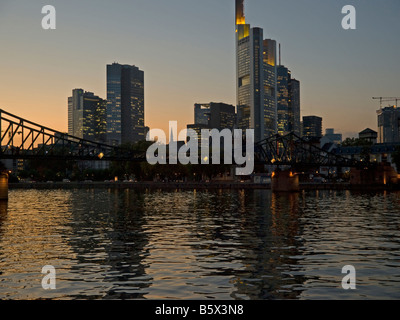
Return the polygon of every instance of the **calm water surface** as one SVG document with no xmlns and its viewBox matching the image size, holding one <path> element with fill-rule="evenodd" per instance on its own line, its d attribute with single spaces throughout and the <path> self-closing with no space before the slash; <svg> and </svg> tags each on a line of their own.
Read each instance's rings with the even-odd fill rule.
<svg viewBox="0 0 400 320">
<path fill-rule="evenodd" d="M 276 195 L 267 190 L 247 191 L 220 191 L 142 192 L 130 190 L 11 190 L 9 203 L 0 203 L 0 299 L 400 299 L 400 193 L 357 193 L 346 191 L 321 191 Z M 342 267 L 346 265 L 353 265 L 357 271 L 357 290 L 342 290 Z M 57 271 L 57 289 L 52 291 L 42 289 L 42 268 L 46 265 L 53 265 Z"/>
</svg>

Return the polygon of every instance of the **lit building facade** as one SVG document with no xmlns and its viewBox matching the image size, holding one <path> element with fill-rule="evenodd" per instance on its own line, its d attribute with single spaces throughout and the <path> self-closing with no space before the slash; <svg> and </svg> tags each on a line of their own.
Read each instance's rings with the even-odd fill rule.
<svg viewBox="0 0 400 320">
<path fill-rule="evenodd" d="M 206 103 L 208 104 L 195 104 L 194 109 L 194 124 L 199 124 L 208 125 L 209 120 L 210 116 L 210 103 Z"/>
<path fill-rule="evenodd" d="M 119 145 L 127 143 L 134 143 L 140 141 L 145 140 L 145 130 L 144 119 L 145 115 L 144 108 L 144 72 L 135 66 L 114 63 L 111 65 L 107 65 L 107 127 L 108 143 L 115 145 Z"/>
<path fill-rule="evenodd" d="M 254 129 L 255 139 L 257 141 L 265 138 L 270 133 L 275 131 L 275 120 L 270 118 L 274 115 L 276 103 L 274 106 L 275 82 L 276 46 L 273 42 L 264 42 L 263 33 L 263 29 L 259 28 L 252 28 L 245 22 L 244 7 L 244 0 L 236 0 L 236 60 L 237 82 L 237 111 L 238 117 L 237 121 L 239 129 Z M 266 99 L 265 89 L 267 89 L 269 94 Z M 275 54 L 273 51 L 275 46 Z M 267 47 L 265 51 L 265 44 Z"/>
<path fill-rule="evenodd" d="M 293 132 L 300 137 L 301 134 L 300 105 L 300 81 L 292 78 L 290 70 L 286 67 L 280 64 L 277 68 L 277 118 L 278 134 L 283 135 Z"/>
<path fill-rule="evenodd" d="M 82 89 L 74 89 L 71 97 L 68 98 L 68 133 L 73 136 L 83 139 L 99 142 L 106 143 L 107 131 L 107 101 L 97 96 L 90 92 L 86 92 Z"/>
<path fill-rule="evenodd" d="M 277 68 L 277 128 L 278 134 L 283 135 L 287 134 L 289 131 L 289 87 L 290 71 L 284 65 L 279 65 Z"/>
<path fill-rule="evenodd" d="M 395 143 L 400 142 L 400 109 L 394 106 L 388 107 L 382 108 L 377 111 L 378 119 L 378 143 Z"/>
<path fill-rule="evenodd" d="M 236 117 L 235 106 L 223 103 L 210 103 L 210 116 L 208 124 L 210 128 L 215 129 L 221 130 L 221 131 L 225 129 L 234 130 L 236 122 Z"/>
<path fill-rule="evenodd" d="M 322 118 L 317 116 L 304 116 L 303 119 L 303 137 L 321 138 L 322 136 Z"/>
<path fill-rule="evenodd" d="M 236 127 L 236 117 L 235 106 L 223 103 L 218 103 L 210 102 L 212 103 L 200 104 L 196 104 L 194 109 L 195 113 L 195 123 L 187 126 L 187 128 L 195 130 L 199 137 L 201 130 L 206 129 L 216 129 L 220 131 L 227 129 L 233 131 Z"/>
<path fill-rule="evenodd" d="M 267 138 L 277 133 L 277 72 L 276 41 L 269 39 L 264 39 L 263 44 L 263 67 L 264 79 L 263 77 L 264 85 L 264 138 Z"/>
<path fill-rule="evenodd" d="M 289 78 L 288 91 L 289 95 L 288 108 L 288 132 L 294 132 L 297 136 L 301 136 L 300 104 L 300 81 L 293 78 Z"/>
</svg>

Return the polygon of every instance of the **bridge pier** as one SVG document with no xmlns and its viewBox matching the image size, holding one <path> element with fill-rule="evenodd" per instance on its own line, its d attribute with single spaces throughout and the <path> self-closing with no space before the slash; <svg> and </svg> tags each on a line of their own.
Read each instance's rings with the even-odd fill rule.
<svg viewBox="0 0 400 320">
<path fill-rule="evenodd" d="M 1 173 L 0 174 L 0 201 L 3 200 L 8 200 L 8 173 L 3 173 L 5 172 Z"/>
<path fill-rule="evenodd" d="M 299 177 L 297 174 L 290 170 L 280 171 L 281 170 L 277 170 L 272 174 L 272 178 L 271 187 L 273 192 L 300 192 Z"/>
</svg>

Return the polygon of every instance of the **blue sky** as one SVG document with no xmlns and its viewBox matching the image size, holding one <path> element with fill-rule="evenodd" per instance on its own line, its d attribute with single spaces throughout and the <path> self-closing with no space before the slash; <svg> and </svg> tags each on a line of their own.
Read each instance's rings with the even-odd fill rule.
<svg viewBox="0 0 400 320">
<path fill-rule="evenodd" d="M 0 107 L 24 117 L 63 131 L 67 130 L 67 99 L 73 88 L 82 88 L 106 98 L 106 64 L 114 62 L 133 64 L 145 71 L 146 125 L 167 130 L 169 120 L 177 120 L 181 129 L 193 121 L 193 104 L 197 102 L 223 102 L 235 104 L 235 55 L 234 0 L 120 0 L 112 1 L 88 0 L 78 1 L 0 0 Z M 380 103 L 372 100 L 372 96 L 400 96 L 399 74 L 400 30 L 400 2 L 396 0 L 371 1 L 308 0 L 245 0 L 246 22 L 264 29 L 264 37 L 274 39 L 282 44 L 282 61 L 301 82 L 302 115 L 316 115 L 324 117 L 323 128 L 332 127 L 346 136 L 351 136 L 367 127 L 377 130 L 376 112 Z M 41 8 L 48 4 L 54 5 L 57 12 L 57 30 L 43 30 L 41 26 Z M 349 4 L 354 5 L 357 11 L 357 30 L 342 30 L 342 7 Z"/>
</svg>

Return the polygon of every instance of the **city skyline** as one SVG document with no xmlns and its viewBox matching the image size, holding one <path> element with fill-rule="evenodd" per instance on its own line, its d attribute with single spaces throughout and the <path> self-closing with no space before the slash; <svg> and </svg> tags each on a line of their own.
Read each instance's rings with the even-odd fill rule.
<svg viewBox="0 0 400 320">
<path fill-rule="evenodd" d="M 177 120 L 180 129 L 192 122 L 194 102 L 201 101 L 223 102 L 236 105 L 234 37 L 233 22 L 235 3 L 231 1 L 197 3 L 177 0 L 166 3 L 153 1 L 137 1 L 132 4 L 95 4 L 94 10 L 102 19 L 102 25 L 90 15 L 91 1 L 78 6 L 78 2 L 63 3 L 59 1 L 51 1 L 57 10 L 57 30 L 45 32 L 40 26 L 40 5 L 26 2 L 22 4 L 4 0 L 0 4 L 0 41 L 3 48 L 0 81 L 0 108 L 67 133 L 67 100 L 73 88 L 83 88 L 106 99 L 106 65 L 115 62 L 139 66 L 146 74 L 145 88 L 146 114 L 145 125 L 155 128 L 166 129 L 169 120 Z M 380 105 L 371 96 L 396 96 L 399 89 L 396 77 L 400 70 L 396 55 L 400 46 L 399 41 L 383 34 L 383 29 L 388 28 L 394 31 L 399 27 L 394 13 L 400 6 L 396 1 L 388 1 L 384 4 L 356 1 L 357 17 L 357 30 L 347 31 L 341 29 L 341 7 L 347 3 L 339 1 L 334 4 L 320 4 L 316 1 L 303 1 L 301 5 L 293 1 L 247 1 L 245 5 L 246 18 L 254 25 L 264 29 L 264 36 L 282 43 L 282 64 L 289 66 L 302 84 L 301 116 L 310 115 L 322 116 L 325 128 L 333 128 L 345 137 L 352 136 L 368 127 L 377 130 L 376 111 Z M 279 19 L 277 12 L 284 12 L 291 19 Z M 205 24 L 202 17 L 205 12 L 209 21 Z M 108 23 L 116 17 L 120 18 L 117 23 Z M 39 73 L 42 81 L 34 81 Z M 115 37 L 120 30 L 124 30 L 123 34 Z M 129 34 L 129 42 L 122 37 Z M 113 43 L 106 49 L 104 43 Z M 130 20 L 127 12 L 135 18 Z"/>
</svg>

